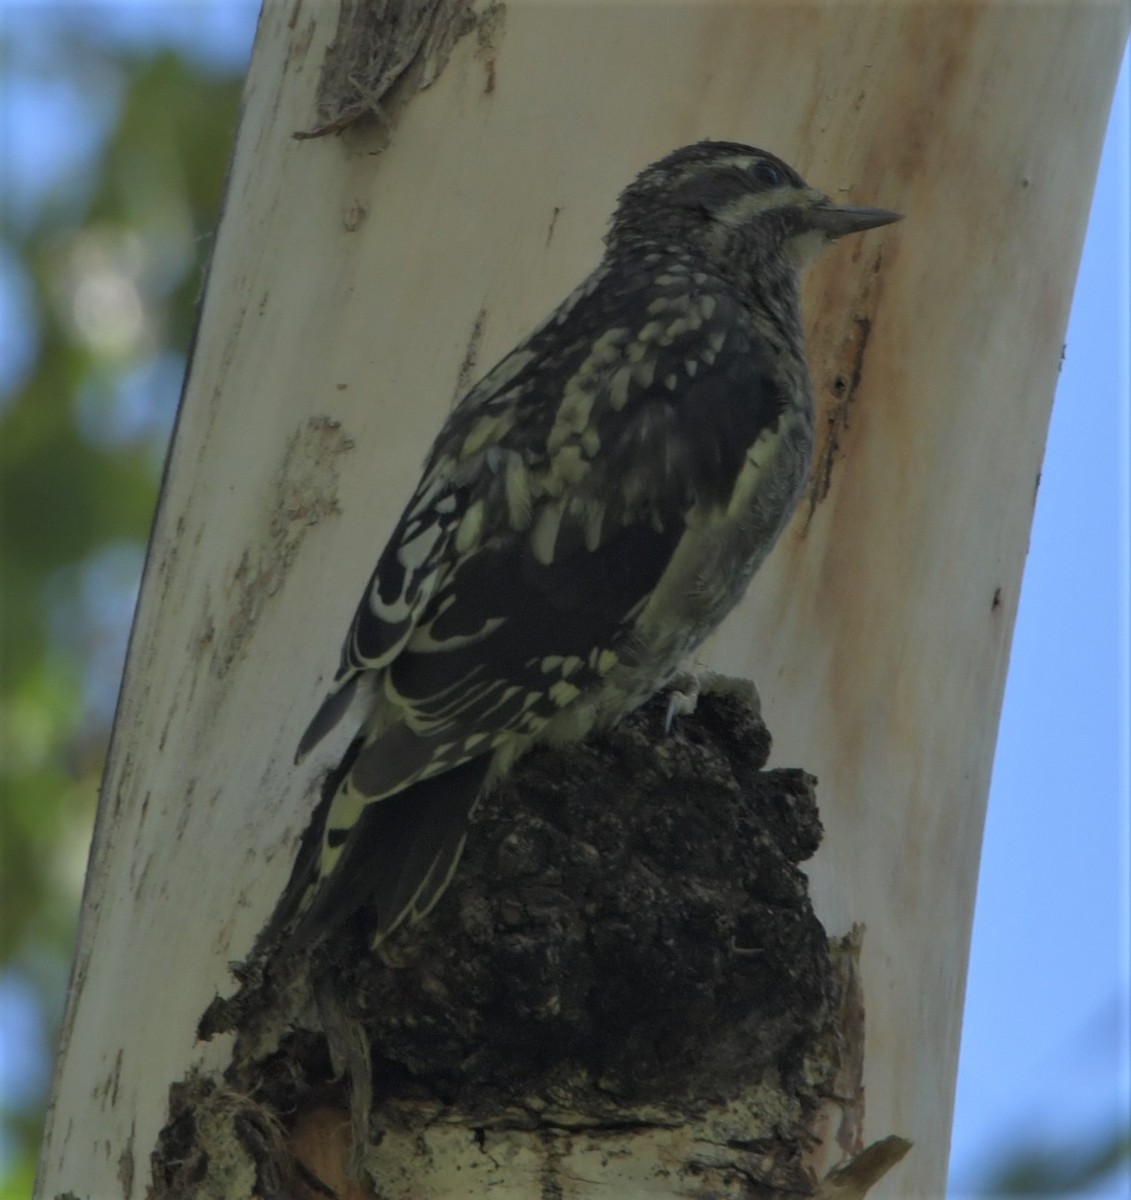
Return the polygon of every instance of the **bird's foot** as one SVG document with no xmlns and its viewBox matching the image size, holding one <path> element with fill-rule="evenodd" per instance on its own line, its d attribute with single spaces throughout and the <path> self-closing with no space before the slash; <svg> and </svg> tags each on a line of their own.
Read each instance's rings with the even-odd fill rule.
<svg viewBox="0 0 1131 1200">
<path fill-rule="evenodd" d="M 407 953 L 405 944 L 398 939 L 392 939 L 390 935 L 395 932 L 395 928 L 375 937 L 370 943 L 370 950 L 390 971 L 401 971 L 407 968 L 412 960 L 411 955 Z"/>
<path fill-rule="evenodd" d="M 665 717 L 664 732 L 669 733 L 676 717 L 690 715 L 695 711 L 700 696 L 707 694 L 720 694 L 732 696 L 751 708 L 756 715 L 761 716 L 760 696 L 753 681 L 742 677 L 731 676 L 708 670 L 699 672 L 680 672 L 669 683 L 668 704 Z"/>
<path fill-rule="evenodd" d="M 669 681 L 668 702 L 665 716 L 664 729 L 665 735 L 669 733 L 676 717 L 690 715 L 695 711 L 702 688 L 702 678 L 700 674 L 692 672 L 682 672 Z"/>
</svg>

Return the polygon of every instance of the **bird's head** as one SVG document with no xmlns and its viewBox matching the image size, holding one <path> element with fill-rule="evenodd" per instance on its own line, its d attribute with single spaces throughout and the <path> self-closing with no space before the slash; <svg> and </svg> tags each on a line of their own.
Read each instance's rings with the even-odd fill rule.
<svg viewBox="0 0 1131 1200">
<path fill-rule="evenodd" d="M 784 161 L 765 151 L 737 143 L 703 141 L 677 150 L 644 170 L 622 193 L 607 240 L 610 249 L 645 242 L 675 244 L 701 253 L 728 275 L 737 268 L 745 276 L 774 259 L 801 270 L 833 239 L 881 226 L 900 219 L 900 214 L 883 209 L 840 206 L 809 185 Z"/>
</svg>

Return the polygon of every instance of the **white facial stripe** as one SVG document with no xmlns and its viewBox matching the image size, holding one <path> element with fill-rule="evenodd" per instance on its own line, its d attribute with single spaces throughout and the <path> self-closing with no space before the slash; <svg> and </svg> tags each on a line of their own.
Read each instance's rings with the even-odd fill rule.
<svg viewBox="0 0 1131 1200">
<path fill-rule="evenodd" d="M 788 239 L 785 245 L 786 252 L 797 268 L 801 270 L 808 266 L 827 245 L 829 240 L 826 234 L 820 230 L 809 230 Z"/>
<path fill-rule="evenodd" d="M 734 228 L 747 224 L 757 214 L 776 208 L 788 207 L 795 204 L 804 205 L 812 202 L 812 194 L 807 189 L 778 187 L 768 191 L 743 194 L 720 209 L 714 215 L 715 220 L 724 225 Z"/>
</svg>

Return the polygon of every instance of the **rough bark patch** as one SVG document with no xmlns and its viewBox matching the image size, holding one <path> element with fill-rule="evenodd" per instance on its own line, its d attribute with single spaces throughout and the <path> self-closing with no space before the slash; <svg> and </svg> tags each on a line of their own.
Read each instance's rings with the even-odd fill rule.
<svg viewBox="0 0 1131 1200">
<path fill-rule="evenodd" d="M 327 52 L 316 98 L 320 123 L 312 130 L 294 134 L 301 139 L 337 132 L 366 119 L 388 129 L 393 123 L 397 111 L 412 94 L 430 85 L 444 68 L 456 42 L 483 21 L 485 31 L 480 37 L 481 53 L 485 37 L 491 45 L 501 23 L 502 5 L 490 5 L 480 19 L 467 0 L 342 0 L 336 34 Z"/>
<path fill-rule="evenodd" d="M 481 805 L 455 882 L 425 923 L 390 938 L 381 957 L 366 950 L 367 915 L 300 963 L 249 963 L 238 996 L 214 1003 L 202 1023 L 202 1035 L 234 1029 L 238 1040 L 224 1090 L 255 1099 L 268 1113 L 253 1129 L 286 1128 L 292 1165 L 313 1197 L 330 1179 L 375 1178 L 380 1196 L 433 1195 L 410 1171 L 448 1153 L 465 1156 L 469 1195 L 494 1186 L 502 1157 L 488 1152 L 508 1138 L 535 1139 L 506 1153 L 539 1154 L 542 1173 L 569 1175 L 571 1155 L 593 1155 L 607 1140 L 618 1171 L 643 1144 L 696 1182 L 692 1196 L 816 1195 L 819 1182 L 810 1151 L 823 1138 L 834 1162 L 859 1150 L 861 1024 L 854 942 L 831 947 L 812 910 L 800 863 L 816 850 L 821 834 L 812 777 L 799 770 L 765 770 L 770 738 L 759 718 L 732 695 L 708 695 L 664 737 L 662 701 L 653 702 L 607 735 L 573 748 L 533 751 L 506 785 Z M 265 1181 L 286 1176 L 267 1137 L 258 1138 L 258 1196 L 283 1196 Z M 175 1147 L 180 1161 L 194 1161 L 182 1133 Z"/>
<path fill-rule="evenodd" d="M 701 1108 L 724 1099 L 771 1064 L 790 1073 L 802 1065 L 804 1035 L 825 1011 L 832 985 L 826 938 L 808 903 L 805 878 L 795 864 L 814 853 L 821 835 L 811 778 L 800 771 L 761 772 L 770 746 L 764 728 L 732 701 L 712 697 L 668 739 L 662 735 L 662 703 L 651 706 L 615 734 L 568 752 L 545 750 L 532 754 L 513 783 L 483 803 L 452 891 L 423 926 L 398 938 L 390 948 L 400 968 L 373 972 L 366 958 L 348 953 L 333 963 L 366 1026 L 374 1055 L 377 1097 L 402 1095 L 424 1082 L 435 1098 L 486 1121 L 514 1108 L 550 1104 L 598 1119 L 631 1120 L 639 1107 Z"/>
</svg>

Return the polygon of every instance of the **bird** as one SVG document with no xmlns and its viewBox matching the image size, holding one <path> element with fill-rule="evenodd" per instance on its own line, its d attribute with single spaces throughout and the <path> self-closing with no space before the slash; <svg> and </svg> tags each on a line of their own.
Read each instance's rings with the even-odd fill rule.
<svg viewBox="0 0 1131 1200">
<path fill-rule="evenodd" d="M 597 269 L 457 403 L 432 445 L 420 479 L 366 586 L 345 640 L 333 686 L 298 744 L 298 763 L 348 714 L 358 727 L 314 819 L 268 929 L 293 950 L 318 944 L 363 910 L 370 944 L 377 949 L 397 928 L 423 919 L 443 895 L 461 858 L 474 806 L 533 744 L 566 745 L 611 727 L 671 682 L 687 658 L 737 603 L 788 521 L 806 485 L 814 446 L 814 395 L 805 353 L 799 290 L 801 270 L 831 241 L 898 221 L 897 212 L 836 204 L 773 153 L 735 142 L 701 141 L 676 150 L 641 171 L 619 196 Z"/>
</svg>

